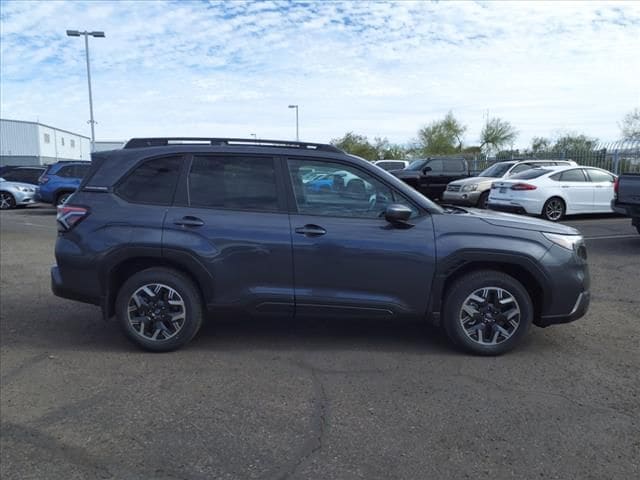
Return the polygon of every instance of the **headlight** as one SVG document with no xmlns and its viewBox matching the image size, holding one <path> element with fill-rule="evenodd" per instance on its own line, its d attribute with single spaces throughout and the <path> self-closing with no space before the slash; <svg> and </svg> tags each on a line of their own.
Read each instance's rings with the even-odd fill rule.
<svg viewBox="0 0 640 480">
<path fill-rule="evenodd" d="M 18 190 L 22 192 L 29 193 L 35 192 L 33 188 L 23 187 L 18 187 Z"/>
<path fill-rule="evenodd" d="M 478 184 L 471 184 L 467 185 L 464 185 L 461 190 L 461 191 L 465 192 L 469 192 L 477 190 Z"/>
<path fill-rule="evenodd" d="M 545 237 L 552 242 L 568 250 L 577 251 L 579 246 L 583 244 L 583 237 L 580 235 L 568 235 L 549 233 L 541 232 Z"/>
</svg>

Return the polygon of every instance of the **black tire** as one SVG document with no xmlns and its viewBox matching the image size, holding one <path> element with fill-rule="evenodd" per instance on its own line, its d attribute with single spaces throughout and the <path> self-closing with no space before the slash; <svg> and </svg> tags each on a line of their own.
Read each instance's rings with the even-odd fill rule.
<svg viewBox="0 0 640 480">
<path fill-rule="evenodd" d="M 481 209 L 487 209 L 487 206 L 490 192 L 486 191 L 481 194 L 479 198 L 477 203 L 477 207 Z"/>
<path fill-rule="evenodd" d="M 201 326 L 203 318 L 202 300 L 198 289 L 190 279 L 183 274 L 172 269 L 161 267 L 156 267 L 141 271 L 135 274 L 126 281 L 118 293 L 115 306 L 116 310 L 116 315 L 126 335 L 132 342 L 146 350 L 156 352 L 165 352 L 175 350 L 187 344 L 196 334 Z M 135 328 L 129 318 L 129 304 L 134 301 L 132 296 L 141 288 L 153 284 L 161 284 L 168 287 L 176 292 L 183 303 L 184 313 L 184 321 L 178 331 L 170 338 L 153 340 L 142 334 Z M 145 319 L 144 324 L 151 327 L 149 329 L 140 322 L 141 328 L 147 333 L 156 330 L 156 323 L 148 317 L 137 317 Z M 172 324 L 168 320 L 165 324 Z"/>
<path fill-rule="evenodd" d="M 636 224 L 636 229 L 639 234 L 640 234 L 640 224 L 638 224 L 637 226 Z"/>
<path fill-rule="evenodd" d="M 564 217 L 566 210 L 566 205 L 564 201 L 559 197 L 552 197 L 547 200 L 544 205 L 542 211 L 541 215 L 544 219 L 549 221 L 556 222 L 560 220 Z"/>
<path fill-rule="evenodd" d="M 467 274 L 455 281 L 446 294 L 443 306 L 442 324 L 449 339 L 457 346 L 473 354 L 487 356 L 500 355 L 514 348 L 525 336 L 532 322 L 534 312 L 531 299 L 527 291 L 520 282 L 508 275 L 500 272 L 488 270 L 482 270 Z M 482 343 L 482 338 L 476 339 L 472 338 L 463 325 L 463 307 L 472 295 L 485 288 L 490 290 L 492 288 L 503 289 L 515 299 L 515 305 L 510 303 L 510 307 L 500 306 L 505 308 L 519 307 L 519 313 L 517 326 L 507 325 L 506 316 L 496 315 L 494 320 L 487 320 L 491 323 L 485 324 L 482 320 L 470 321 L 471 329 L 481 327 L 482 332 L 495 332 L 494 327 L 501 326 L 507 329 L 512 329 L 511 336 L 495 343 Z M 494 303 L 499 303 L 497 296 Z M 476 332 L 477 337 L 481 336 Z"/>
<path fill-rule="evenodd" d="M 5 210 L 7 210 L 16 208 L 16 203 L 15 199 L 12 194 L 8 192 L 4 191 L 0 192 L 0 209 Z"/>
<path fill-rule="evenodd" d="M 74 193 L 72 192 L 62 192 L 57 195 L 56 200 L 56 206 L 59 206 L 65 203 L 69 197 Z"/>
</svg>

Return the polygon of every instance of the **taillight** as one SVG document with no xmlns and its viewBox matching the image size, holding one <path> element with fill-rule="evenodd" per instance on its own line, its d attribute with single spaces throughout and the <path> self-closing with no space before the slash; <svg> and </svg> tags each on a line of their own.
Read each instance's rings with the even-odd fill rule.
<svg viewBox="0 0 640 480">
<path fill-rule="evenodd" d="M 81 221 L 89 215 L 89 208 L 69 205 L 61 205 L 57 207 L 57 215 L 58 231 L 65 232 L 70 230 Z"/>
<path fill-rule="evenodd" d="M 616 199 L 616 201 L 618 197 L 619 185 L 619 177 L 616 177 L 614 181 L 614 199 Z"/>
<path fill-rule="evenodd" d="M 526 190 L 534 190 L 538 188 L 534 185 L 529 184 L 525 183 L 518 183 L 511 186 L 511 190 L 521 190 L 519 191 Z"/>
<path fill-rule="evenodd" d="M 48 182 L 49 181 L 49 177 L 47 176 L 41 176 L 40 178 L 39 176 L 38 183 L 40 184 L 44 184 Z"/>
</svg>

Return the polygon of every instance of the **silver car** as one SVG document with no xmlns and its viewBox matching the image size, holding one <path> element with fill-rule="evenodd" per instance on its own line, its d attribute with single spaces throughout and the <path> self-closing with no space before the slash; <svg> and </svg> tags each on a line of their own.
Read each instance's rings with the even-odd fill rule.
<svg viewBox="0 0 640 480">
<path fill-rule="evenodd" d="M 36 187 L 30 184 L 18 182 L 7 181 L 3 178 L 0 178 L 0 210 L 12 209 L 21 206 L 26 206 L 35 203 L 34 197 Z"/>
<path fill-rule="evenodd" d="M 500 178 L 504 178 L 538 166 L 550 166 L 554 165 L 563 166 L 577 165 L 576 162 L 569 160 L 527 160 L 515 161 L 496 162 L 486 169 L 477 176 L 454 181 L 449 183 L 442 197 L 442 202 L 444 203 L 468 206 L 476 206 L 479 208 L 486 208 L 492 182 L 496 179 Z"/>
</svg>

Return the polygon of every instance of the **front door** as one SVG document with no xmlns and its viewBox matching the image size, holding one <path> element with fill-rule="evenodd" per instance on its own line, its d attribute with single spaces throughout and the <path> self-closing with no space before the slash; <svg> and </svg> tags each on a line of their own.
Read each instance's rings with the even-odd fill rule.
<svg viewBox="0 0 640 480">
<path fill-rule="evenodd" d="M 213 292 L 206 292 L 216 308 L 282 316 L 293 315 L 293 279 L 290 226 L 282 186 L 276 179 L 276 164 L 272 157 L 237 155 L 203 155 L 194 157 L 185 182 L 181 182 L 182 191 L 177 194 L 177 203 L 167 211 L 163 235 L 163 252 L 165 256 L 180 255 L 181 251 L 195 253 L 200 264 L 205 267 L 212 279 Z"/>
<path fill-rule="evenodd" d="M 614 185 L 615 177 L 610 173 L 590 168 L 586 170 L 590 181 L 589 182 L 593 189 L 594 193 L 593 202 L 593 212 L 612 212 L 611 203 L 614 196 Z"/>
<path fill-rule="evenodd" d="M 290 219 L 293 239 L 293 259 L 295 284 L 296 316 L 311 315 L 377 317 L 407 316 L 426 313 L 435 261 L 433 224 L 430 215 L 423 213 L 373 174 L 349 164 L 326 160 L 288 159 L 287 164 L 292 186 Z M 346 172 L 344 185 L 334 185 L 329 189 L 316 190 L 305 184 L 301 172 L 306 171 L 301 167 L 311 167 L 322 171 Z M 414 210 L 410 228 L 394 228 L 381 215 L 390 203 L 404 203 Z"/>
<path fill-rule="evenodd" d="M 568 213 L 587 213 L 593 211 L 593 200 L 594 194 L 592 185 L 588 182 L 583 169 L 579 168 L 563 171 L 560 176 L 561 186 L 564 195 L 567 200 L 567 209 Z"/>
</svg>

